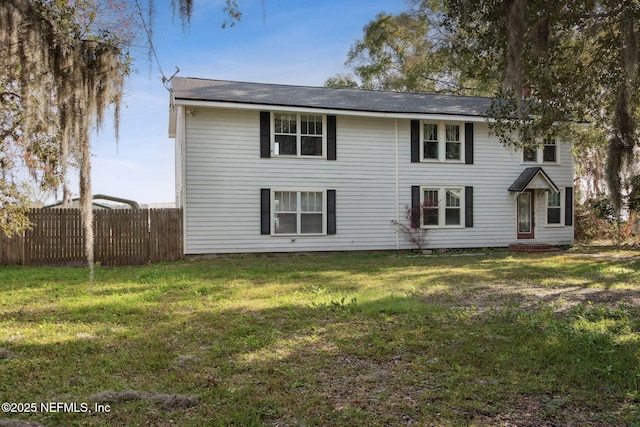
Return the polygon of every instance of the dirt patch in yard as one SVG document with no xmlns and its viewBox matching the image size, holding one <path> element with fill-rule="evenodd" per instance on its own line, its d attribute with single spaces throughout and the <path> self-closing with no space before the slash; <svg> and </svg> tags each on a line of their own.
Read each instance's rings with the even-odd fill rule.
<svg viewBox="0 0 640 427">
<path fill-rule="evenodd" d="M 447 305 L 453 308 L 466 309 L 479 315 L 488 310 L 506 308 L 525 309 L 551 305 L 557 313 L 563 313 L 580 304 L 590 304 L 616 308 L 623 306 L 629 308 L 640 308 L 640 256 L 628 251 L 621 253 L 583 253 L 561 252 L 550 254 L 537 254 L 522 256 L 497 257 L 495 263 L 492 257 L 475 259 L 467 263 L 458 261 L 464 256 L 472 257 L 477 254 L 462 254 L 434 257 L 437 262 L 451 257 L 453 268 L 443 262 L 443 270 L 425 270 L 424 286 L 409 293 L 423 302 Z M 435 277 L 436 287 L 429 284 Z M 424 274 L 418 270 L 417 275 Z"/>
<path fill-rule="evenodd" d="M 613 308 L 621 306 L 640 308 L 640 291 L 631 289 L 607 289 L 567 284 L 553 287 L 533 284 L 524 284 L 520 281 L 504 281 L 485 284 L 479 283 L 473 286 L 466 286 L 458 292 L 454 290 L 444 294 L 427 294 L 423 297 L 425 302 L 445 303 L 455 307 L 470 309 L 480 314 L 492 309 L 503 308 L 516 308 L 525 309 L 543 306 L 552 306 L 557 313 L 563 313 L 575 306 L 581 304 L 588 304 L 601 305 Z"/>
<path fill-rule="evenodd" d="M 13 353 L 8 350 L 4 348 L 0 348 L 0 359 L 12 359 L 17 357 L 13 354 Z"/>
<path fill-rule="evenodd" d="M 22 420 L 0 419 L 0 427 L 43 427 L 43 425 L 35 422 L 28 421 Z"/>
<path fill-rule="evenodd" d="M 556 412 L 556 418 L 552 419 L 547 419 L 542 415 L 549 411 L 549 407 L 561 405 L 553 396 L 545 397 L 538 399 L 524 395 L 519 401 L 514 403 L 511 409 L 508 413 L 488 416 L 482 414 L 478 414 L 473 417 L 476 424 L 486 426 L 515 427 L 554 427 L 558 426 L 573 427 L 607 427 L 611 424 L 601 421 L 597 421 L 597 414 L 564 407 L 560 413 Z"/>
</svg>

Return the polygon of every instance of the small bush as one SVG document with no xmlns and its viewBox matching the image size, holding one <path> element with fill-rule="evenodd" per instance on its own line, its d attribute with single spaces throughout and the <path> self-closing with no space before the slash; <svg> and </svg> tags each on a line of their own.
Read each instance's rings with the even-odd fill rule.
<svg viewBox="0 0 640 427">
<path fill-rule="evenodd" d="M 417 247 L 417 250 L 421 252 L 427 248 L 429 242 L 428 239 L 428 229 L 421 228 L 421 214 L 425 208 L 429 207 L 429 205 L 425 203 L 418 207 L 409 209 L 405 212 L 405 217 L 407 224 L 401 222 L 394 219 L 390 222 L 395 225 L 406 240 Z"/>
<path fill-rule="evenodd" d="M 602 242 L 619 244 L 624 243 L 632 243 L 638 239 L 634 239 L 634 235 L 635 223 L 639 220 L 635 212 L 630 212 L 626 221 L 616 221 L 613 209 L 610 204 L 608 198 L 602 197 L 595 199 L 589 199 L 583 204 L 576 205 L 575 210 L 576 222 L 575 224 L 574 235 L 576 241 L 582 243 Z"/>
</svg>

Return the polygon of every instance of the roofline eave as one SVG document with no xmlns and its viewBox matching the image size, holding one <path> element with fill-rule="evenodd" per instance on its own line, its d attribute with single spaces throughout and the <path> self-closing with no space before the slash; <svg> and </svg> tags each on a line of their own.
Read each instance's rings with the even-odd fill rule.
<svg viewBox="0 0 640 427">
<path fill-rule="evenodd" d="M 467 114 L 436 113 L 420 112 L 392 112 L 330 108 L 312 107 L 289 105 L 258 103 L 249 103 L 203 100 L 199 100 L 183 98 L 175 98 L 174 102 L 174 106 L 233 109 L 242 110 L 262 110 L 296 112 L 307 113 L 374 117 L 383 118 L 412 119 L 453 120 L 472 122 L 487 122 L 487 116 Z"/>
</svg>

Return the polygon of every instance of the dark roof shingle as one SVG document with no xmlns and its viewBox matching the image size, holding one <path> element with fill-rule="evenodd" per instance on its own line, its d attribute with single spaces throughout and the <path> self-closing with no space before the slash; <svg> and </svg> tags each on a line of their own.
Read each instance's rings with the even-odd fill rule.
<svg viewBox="0 0 640 427">
<path fill-rule="evenodd" d="M 486 116 L 491 102 L 490 98 L 417 93 L 411 93 L 340 88 L 318 87 L 255 83 L 175 77 L 172 81 L 172 92 L 175 100 L 190 100 L 283 106 L 388 113 L 442 114 L 468 116 Z"/>
<path fill-rule="evenodd" d="M 542 167 L 529 167 L 524 170 L 519 176 L 511 185 L 508 189 L 509 192 L 523 192 L 531 182 L 538 174 L 542 174 L 543 176 L 549 183 L 556 192 L 559 188 L 553 182 L 543 169 Z"/>
</svg>

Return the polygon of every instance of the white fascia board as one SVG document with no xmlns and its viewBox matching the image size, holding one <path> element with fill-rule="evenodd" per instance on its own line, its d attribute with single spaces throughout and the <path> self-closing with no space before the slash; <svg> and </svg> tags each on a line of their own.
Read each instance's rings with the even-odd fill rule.
<svg viewBox="0 0 640 427">
<path fill-rule="evenodd" d="M 398 113 L 380 112 L 317 108 L 285 106 L 278 105 L 258 104 L 251 104 L 228 102 L 187 100 L 183 99 L 175 99 L 175 106 L 216 108 L 227 109 L 250 110 L 261 110 L 291 112 L 315 114 L 344 115 L 367 117 L 389 118 L 400 119 L 423 119 L 427 118 L 430 120 L 453 120 L 469 122 L 487 122 L 487 117 L 449 114 L 407 113 Z"/>
</svg>

